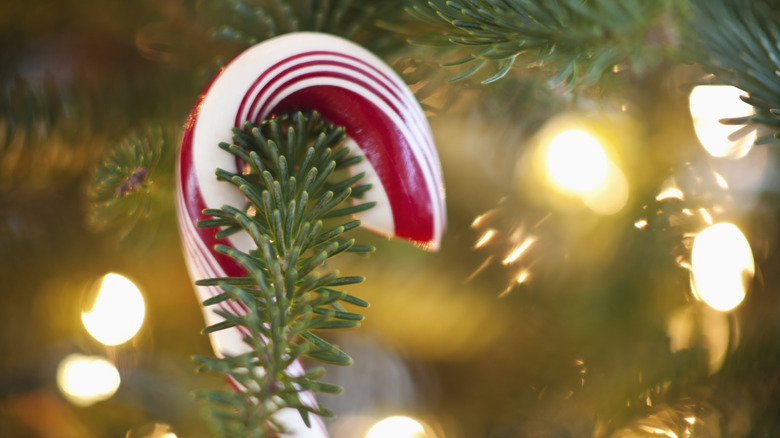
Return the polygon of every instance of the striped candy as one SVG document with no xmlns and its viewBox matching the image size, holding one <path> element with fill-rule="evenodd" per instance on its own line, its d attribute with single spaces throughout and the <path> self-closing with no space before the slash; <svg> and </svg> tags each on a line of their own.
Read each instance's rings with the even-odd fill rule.
<svg viewBox="0 0 780 438">
<path fill-rule="evenodd" d="M 367 192 L 365 201 L 376 201 L 378 206 L 359 215 L 365 227 L 383 235 L 405 239 L 427 249 L 438 249 L 445 225 L 444 193 L 440 166 L 428 124 L 416 100 L 403 82 L 390 68 L 368 51 L 346 40 L 331 35 L 314 33 L 293 33 L 274 38 L 250 48 L 232 61 L 215 77 L 201 96 L 184 127 L 177 166 L 177 210 L 187 265 L 193 279 L 244 275 L 243 269 L 233 260 L 214 251 L 216 229 L 195 227 L 198 221 L 206 218 L 201 212 L 206 208 L 219 208 L 223 205 L 242 205 L 245 201 L 241 193 L 229 184 L 217 181 L 214 174 L 216 168 L 236 171 L 235 157 L 217 147 L 220 142 L 230 141 L 232 127 L 241 127 L 246 120 L 258 123 L 277 113 L 316 110 L 326 119 L 345 128 L 350 148 L 359 150 L 366 158 L 355 171 L 367 173 L 363 182 L 373 184 L 373 188 Z M 211 333 L 212 344 L 217 354 L 242 354 L 249 350 L 238 327 Z M 319 418 L 311 429 L 306 429 L 297 413 L 283 413 L 285 422 L 296 437 L 317 437 L 328 436 Z M 246 233 L 238 233 L 228 238 L 228 244 L 247 252 L 254 244 Z M 198 286 L 196 292 L 201 301 L 220 293 L 219 288 Z M 224 301 L 218 305 L 226 311 L 241 315 L 246 311 L 235 303 Z M 203 308 L 206 322 L 210 325 L 223 320 L 208 308 Z M 295 363 L 289 372 L 296 374 L 304 372 L 300 363 Z M 313 394 L 305 393 L 301 396 L 314 406 Z"/>
</svg>

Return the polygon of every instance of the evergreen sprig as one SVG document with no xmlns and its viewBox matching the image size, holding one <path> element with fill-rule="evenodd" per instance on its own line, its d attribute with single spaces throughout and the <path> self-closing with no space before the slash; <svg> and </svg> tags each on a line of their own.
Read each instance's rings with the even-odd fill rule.
<svg viewBox="0 0 780 438">
<path fill-rule="evenodd" d="M 145 132 L 132 134 L 121 141 L 103 157 L 95 167 L 87 188 L 87 195 L 89 202 L 89 223 L 97 230 L 111 229 L 122 239 L 132 232 L 138 224 L 151 216 L 159 214 L 169 206 L 174 184 L 170 176 L 176 144 L 168 131 L 160 127 L 150 127 Z M 155 234 L 147 227 L 142 227 L 142 233 L 135 233 L 148 238 Z"/>
<path fill-rule="evenodd" d="M 434 28 L 414 39 L 415 43 L 441 45 L 447 42 L 464 47 L 468 53 L 466 57 L 444 65 L 469 65 L 464 71 L 452 79 L 457 80 L 470 76 L 489 62 L 495 64 L 496 72 L 481 82 L 490 83 L 504 77 L 520 58 L 525 60 L 523 67 L 548 67 L 553 75 L 552 85 L 564 84 L 569 88 L 580 82 L 589 85 L 596 84 L 604 74 L 616 68 L 627 68 L 638 73 L 643 73 L 659 63 L 667 49 L 676 39 L 668 21 L 669 2 L 632 0 L 619 1 L 603 0 L 590 1 L 574 0 L 414 0 L 408 11 L 413 17 Z"/>
<path fill-rule="evenodd" d="M 248 202 L 241 208 L 230 206 L 204 211 L 213 218 L 200 222 L 198 226 L 221 227 L 220 238 L 242 230 L 250 235 L 257 247 L 246 253 L 226 245 L 218 245 L 215 249 L 237 261 L 247 271 L 244 277 L 206 279 L 197 284 L 221 286 L 222 293 L 204 302 L 208 307 L 229 299 L 248 309 L 243 316 L 216 310 L 225 320 L 204 330 L 208 333 L 232 327 L 240 328 L 251 353 L 220 358 L 197 358 L 204 370 L 225 373 L 240 391 L 222 390 L 201 393 L 215 405 L 212 410 L 221 436 L 266 437 L 283 432 L 283 427 L 272 416 L 283 408 L 296 408 L 308 425 L 310 413 L 328 417 L 334 414 L 323 407 L 309 405 L 300 398 L 300 391 L 338 393 L 342 388 L 319 380 L 325 372 L 320 368 L 310 370 L 303 375 L 291 375 L 288 370 L 292 363 L 303 358 L 341 365 L 351 364 L 351 358 L 337 347 L 315 334 L 316 330 L 352 328 L 358 326 L 363 317 L 346 309 L 343 304 L 366 307 L 367 303 L 340 290 L 342 286 L 362 282 L 362 277 L 340 276 L 338 272 L 320 272 L 327 259 L 344 252 L 370 252 L 372 247 L 354 244 L 354 239 L 344 239 L 344 233 L 359 226 L 360 221 L 343 218 L 372 207 L 375 203 L 360 203 L 344 206 L 347 200 L 370 188 L 358 183 L 363 174 L 351 175 L 349 168 L 363 159 L 353 154 L 344 145 L 345 131 L 325 121 L 316 113 L 277 117 L 258 125 L 247 123 L 243 130 L 234 129 L 233 144 L 222 143 L 218 146 L 237 157 L 245 166 L 240 174 L 217 169 L 218 178 L 232 184 L 243 193 Z"/>
<path fill-rule="evenodd" d="M 717 2 L 695 0 L 691 2 L 692 36 L 696 47 L 704 50 L 691 50 L 704 56 L 698 56 L 701 63 L 714 73 L 720 81 L 734 86 L 749 94 L 743 99 L 755 108 L 755 116 L 723 120 L 730 124 L 758 123 L 768 126 L 774 133 L 757 138 L 756 144 L 764 144 L 780 138 L 780 23 L 780 4 L 750 0 L 728 0 Z"/>
<path fill-rule="evenodd" d="M 353 0 L 320 1 L 304 0 L 225 0 L 214 4 L 219 23 L 214 30 L 215 37 L 239 42 L 247 47 L 283 33 L 302 31 L 315 31 L 338 35 L 351 40 L 360 40 L 359 36 L 360 30 L 370 27 L 373 45 L 385 45 L 386 41 L 376 35 L 378 28 L 373 27 L 373 22 L 379 13 L 387 9 L 387 4 L 361 2 Z"/>
</svg>

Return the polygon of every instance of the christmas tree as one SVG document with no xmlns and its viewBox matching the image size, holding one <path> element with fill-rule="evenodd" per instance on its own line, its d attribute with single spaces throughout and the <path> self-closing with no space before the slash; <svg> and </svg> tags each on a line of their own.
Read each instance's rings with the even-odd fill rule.
<svg viewBox="0 0 780 438">
<path fill-rule="evenodd" d="M 38 0 L 0 4 L 0 244 L 2 287 L 0 298 L 0 435 L 42 437 L 286 436 L 379 437 L 709 437 L 774 436 L 780 432 L 780 301 L 775 289 L 780 201 L 774 188 L 780 121 L 780 3 L 768 0 L 656 0 L 411 0 L 378 2 L 279 0 L 82 2 Z M 309 62 L 289 78 L 336 77 L 352 62 L 363 70 L 351 96 L 373 102 L 366 112 L 334 94 L 300 93 L 262 114 L 251 108 L 209 147 L 230 166 L 213 162 L 191 143 L 210 176 L 203 179 L 181 161 L 195 126 L 214 124 L 224 111 L 207 109 L 240 63 L 233 61 L 259 47 L 274 47 L 285 60 L 298 37 L 303 50 L 342 57 Z M 380 152 L 368 142 L 385 106 L 410 109 L 380 126 L 401 140 Z M 183 193 L 213 185 L 231 194 L 212 206 L 184 206 Z M 198 271 L 199 257 L 212 257 L 237 268 Z M 437 155 L 410 139 L 425 141 L 428 124 Z M 229 332 L 238 335 L 238 351 L 218 339 Z M 282 80 L 266 67 L 251 74 Z M 266 51 L 251 64 L 275 62 Z M 203 246 L 191 236 L 211 236 Z M 192 290 L 214 292 L 206 300 Z"/>
</svg>

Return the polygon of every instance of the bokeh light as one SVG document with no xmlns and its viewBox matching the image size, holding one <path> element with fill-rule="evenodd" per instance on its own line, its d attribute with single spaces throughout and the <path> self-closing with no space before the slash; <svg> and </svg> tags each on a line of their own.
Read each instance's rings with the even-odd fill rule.
<svg viewBox="0 0 780 438">
<path fill-rule="evenodd" d="M 585 192 L 596 188 L 603 183 L 607 176 L 608 170 L 608 161 L 605 151 L 594 137 L 582 130 L 573 129 L 561 132 L 551 140 L 546 152 L 546 162 L 549 174 L 553 181 L 565 189 L 577 192 Z"/>
<path fill-rule="evenodd" d="M 143 322 L 145 314 L 145 307 L 143 298 L 137 286 L 126 278 L 118 274 L 110 273 L 105 275 L 100 283 L 98 294 L 90 310 L 82 313 L 82 322 L 89 333 L 100 342 L 106 345 L 119 345 L 131 339 L 139 330 Z"/>
<path fill-rule="evenodd" d="M 754 262 L 750 246 L 747 240 L 738 227 L 729 223 L 718 223 L 707 228 L 697 235 L 694 241 L 691 258 L 692 282 L 696 293 L 699 298 L 714 309 L 722 311 L 729 311 L 741 303 L 745 296 L 748 285 L 752 279 L 755 271 Z"/>
<path fill-rule="evenodd" d="M 129 430 L 124 438 L 177 438 L 177 435 L 173 431 L 170 425 L 163 423 L 153 423 L 151 424 L 147 424 L 140 427 Z"/>
<path fill-rule="evenodd" d="M 564 202 L 570 202 L 572 195 L 579 198 L 593 212 L 603 215 L 612 215 L 622 210 L 629 198 L 629 184 L 625 175 L 618 165 L 608 156 L 607 151 L 616 149 L 602 143 L 603 137 L 596 134 L 599 130 L 588 122 L 575 119 L 561 119 L 549 124 L 544 128 L 539 140 L 538 165 L 553 189 L 564 195 Z"/>
<path fill-rule="evenodd" d="M 618 166 L 609 161 L 606 177 L 602 183 L 592 190 L 582 193 L 580 196 L 585 205 L 593 211 L 602 215 L 610 215 L 615 214 L 622 210 L 628 201 L 629 193 L 629 188 L 627 180 L 623 173 Z"/>
<path fill-rule="evenodd" d="M 411 418 L 403 416 L 393 416 L 384 419 L 375 424 L 367 433 L 366 438 L 435 438 L 432 432 L 425 427 L 421 422 Z"/>
<path fill-rule="evenodd" d="M 71 354 L 64 358 L 60 363 L 57 370 L 57 383 L 61 392 L 69 401 L 79 406 L 87 406 L 107 399 L 114 395 L 120 384 L 120 374 L 114 365 L 104 358 L 79 354 Z"/>
<path fill-rule="evenodd" d="M 736 159 L 746 156 L 756 139 L 757 133 L 753 126 L 745 125 L 727 125 L 720 123 L 721 119 L 747 117 L 755 114 L 752 106 L 742 101 L 739 97 L 747 94 L 743 91 L 733 86 L 721 85 L 702 85 L 694 88 L 689 96 L 689 105 L 695 132 L 701 144 L 712 156 Z"/>
<path fill-rule="evenodd" d="M 667 333 L 669 337 L 669 348 L 672 353 L 688 349 L 699 348 L 706 349 L 707 356 L 710 373 L 715 373 L 721 368 L 730 349 L 734 349 L 739 342 L 739 332 L 729 321 L 733 315 L 718 311 L 707 306 L 685 306 L 672 313 L 667 320 Z"/>
</svg>

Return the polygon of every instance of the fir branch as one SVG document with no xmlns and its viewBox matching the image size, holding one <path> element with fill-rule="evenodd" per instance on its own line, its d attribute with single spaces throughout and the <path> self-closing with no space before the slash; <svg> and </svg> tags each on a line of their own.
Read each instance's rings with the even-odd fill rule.
<svg viewBox="0 0 780 438">
<path fill-rule="evenodd" d="M 79 171 L 95 157 L 88 150 L 97 148 L 89 133 L 90 127 L 86 121 L 94 119 L 94 115 L 89 104 L 84 104 L 88 97 L 90 86 L 86 81 L 77 83 L 78 92 L 62 86 L 53 75 L 47 75 L 40 80 L 32 80 L 18 76 L 5 82 L 0 79 L 0 185 L 14 185 L 23 181 L 29 186 L 31 173 L 39 177 L 56 172 L 61 175 Z M 78 147 L 67 142 L 79 137 Z"/>
<path fill-rule="evenodd" d="M 323 1 L 301 0 L 224 0 L 213 4 L 214 9 L 212 13 L 217 16 L 217 24 L 213 30 L 213 37 L 237 42 L 248 47 L 275 36 L 290 32 L 309 31 L 329 33 L 362 43 L 375 52 L 381 48 L 396 47 L 401 43 L 393 33 L 383 33 L 373 24 L 376 19 L 401 10 L 399 2 L 368 3 L 354 0 L 327 0 Z"/>
<path fill-rule="evenodd" d="M 46 70 L 33 76 L 15 76 L 9 79 L 0 75 L 0 186 L 29 185 L 33 174 L 42 179 L 45 175 L 60 184 L 62 178 L 76 179 L 82 177 L 100 156 L 106 152 L 106 147 L 120 143 L 129 133 L 141 131 L 149 124 L 182 123 L 171 118 L 173 102 L 181 102 L 181 97 L 192 94 L 197 75 L 172 70 L 154 69 L 140 73 L 125 70 L 97 77 L 91 72 L 73 66 L 73 71 L 57 72 L 55 66 L 51 66 L 51 71 Z M 167 99 L 156 99 L 163 94 Z"/>
<path fill-rule="evenodd" d="M 544 67 L 550 72 L 553 86 L 562 84 L 570 88 L 577 84 L 592 85 L 614 69 L 628 69 L 640 75 L 656 66 L 676 39 L 668 20 L 669 2 L 630 0 L 618 2 L 603 0 L 588 2 L 581 0 L 450 0 L 414 0 L 407 12 L 426 27 L 424 31 L 412 29 L 413 40 L 416 44 L 446 46 L 453 44 L 464 48 L 467 53 L 465 57 L 446 64 L 450 66 L 466 66 L 465 70 L 451 80 L 457 80 L 473 75 L 487 63 L 495 65 L 495 71 L 481 82 L 490 83 L 503 77 L 518 64 L 521 68 Z"/>
<path fill-rule="evenodd" d="M 752 0 L 727 0 L 715 3 L 702 0 L 693 0 L 691 4 L 691 37 L 694 48 L 700 62 L 724 83 L 732 85 L 749 94 L 743 100 L 755 108 L 756 115 L 747 120 L 734 119 L 723 121 L 731 124 L 758 123 L 770 127 L 772 134 L 757 138 L 756 143 L 760 144 L 780 138 L 780 48 L 780 6 Z"/>
<path fill-rule="evenodd" d="M 325 226 L 325 217 L 343 210 L 358 179 L 349 174 L 349 167 L 358 162 L 343 145 L 344 131 L 323 120 L 316 113 L 277 117 L 258 126 L 248 122 L 243 130 L 234 129 L 233 143 L 219 145 L 245 163 L 242 174 L 219 170 L 219 177 L 242 192 L 249 202 L 246 208 L 224 207 L 220 210 L 206 210 L 214 219 L 202 221 L 199 226 L 240 228 L 251 236 L 257 247 L 248 253 L 220 244 L 215 249 L 239 262 L 247 272 L 245 277 L 208 279 L 197 283 L 201 285 L 219 285 L 224 292 L 203 303 L 213 305 L 226 300 L 239 302 L 248 312 L 240 316 L 216 310 L 226 321 L 206 328 L 206 333 L 239 326 L 252 351 L 245 355 L 220 358 L 197 358 L 205 370 L 225 373 L 240 391 L 224 390 L 201 393 L 213 406 L 213 415 L 223 436 L 272 436 L 283 431 L 283 426 L 274 420 L 273 414 L 284 408 L 296 408 L 308 424 L 310 413 L 327 417 L 334 415 L 323 407 L 306 405 L 298 396 L 301 391 L 340 393 L 340 387 L 319 380 L 323 373 L 316 369 L 302 376 L 293 376 L 288 371 L 290 364 L 303 357 L 341 365 L 351 364 L 351 358 L 337 347 L 314 334 L 315 330 L 349 328 L 358 326 L 363 316 L 345 310 L 341 303 L 366 307 L 367 303 L 334 288 L 363 281 L 361 277 L 340 277 L 338 272 L 320 273 L 326 260 L 354 247 L 354 239 L 344 240 L 342 235 L 360 224 L 354 220 L 333 226 Z M 369 208 L 371 204 L 362 203 L 351 208 Z M 361 251 L 374 250 L 364 246 Z"/>
<path fill-rule="evenodd" d="M 89 224 L 98 230 L 112 229 L 121 239 L 127 236 L 140 224 L 144 224 L 151 216 L 156 216 L 169 207 L 174 185 L 169 171 L 173 166 L 175 146 L 171 133 L 160 127 L 151 127 L 141 134 L 133 134 L 124 139 L 105 155 L 95 167 L 87 187 L 87 194 L 89 202 Z M 156 224 L 149 223 L 150 227 L 142 227 L 142 232 L 136 233 L 148 240 L 155 234 L 149 230 Z"/>
</svg>

